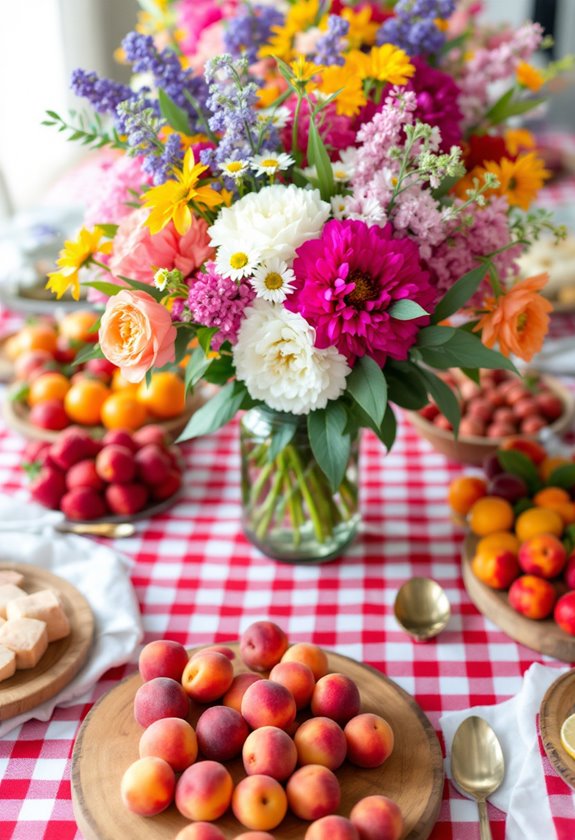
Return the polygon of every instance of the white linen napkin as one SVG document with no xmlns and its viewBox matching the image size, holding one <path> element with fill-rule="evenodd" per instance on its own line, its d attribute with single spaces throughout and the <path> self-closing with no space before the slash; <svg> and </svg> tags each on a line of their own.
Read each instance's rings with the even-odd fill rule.
<svg viewBox="0 0 575 840">
<path fill-rule="evenodd" d="M 543 373 L 562 376 L 575 375 L 575 339 L 571 336 L 567 337 L 554 339 L 547 338 L 540 352 L 529 362 L 529 369 L 535 369 Z"/>
<path fill-rule="evenodd" d="M 443 715 L 439 721 L 445 739 L 447 756 L 445 763 L 446 775 L 451 779 L 451 766 L 450 757 L 452 741 L 459 724 L 470 715 L 482 716 L 491 726 L 500 740 L 505 760 L 505 777 L 501 787 L 488 799 L 493 805 L 507 814 L 505 840 L 546 840 L 556 837 L 538 744 L 537 717 L 543 697 L 547 689 L 568 668 L 560 667 L 547 667 L 535 662 L 524 674 L 522 687 L 516 696 L 507 701 L 489 706 L 480 706 Z"/>
<path fill-rule="evenodd" d="M 53 519 L 37 504 L 0 495 L 0 521 L 3 525 L 0 543 L 0 562 L 29 563 L 48 570 L 73 584 L 88 600 L 95 618 L 94 639 L 87 661 L 75 678 L 56 695 L 33 709 L 0 723 L 0 737 L 12 729 L 30 719 L 49 720 L 56 706 L 68 706 L 78 702 L 78 698 L 87 693 L 107 670 L 130 661 L 143 638 L 143 629 L 138 604 L 128 572 L 128 560 L 109 548 L 82 537 L 55 532 L 52 527 Z M 31 525 L 35 515 L 44 525 L 40 530 L 32 530 Z M 6 524 L 14 522 L 14 530 L 6 530 Z"/>
</svg>

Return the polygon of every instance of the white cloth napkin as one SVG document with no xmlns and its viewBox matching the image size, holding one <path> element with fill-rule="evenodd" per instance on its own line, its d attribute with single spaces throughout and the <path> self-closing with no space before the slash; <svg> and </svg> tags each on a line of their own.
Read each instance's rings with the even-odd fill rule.
<svg viewBox="0 0 575 840">
<path fill-rule="evenodd" d="M 505 760 L 505 777 L 501 787 L 488 799 L 493 805 L 507 814 L 505 840 L 551 840 L 555 834 L 538 743 L 537 717 L 543 697 L 547 689 L 567 668 L 549 667 L 534 663 L 524 674 L 522 687 L 516 696 L 507 701 L 489 706 L 480 706 L 465 710 L 447 713 L 441 717 L 439 722 L 445 739 L 447 756 L 445 763 L 447 776 L 451 779 L 451 765 L 450 758 L 452 741 L 459 724 L 470 715 L 482 716 L 491 726 L 500 740 Z"/>
<path fill-rule="evenodd" d="M 143 629 L 138 604 L 128 572 L 128 560 L 111 549 L 84 538 L 55 532 L 51 526 L 52 517 L 46 515 L 45 509 L 36 504 L 0 495 L 0 521 L 2 528 L 0 543 L 0 562 L 29 563 L 52 572 L 74 585 L 88 600 L 95 618 L 94 640 L 86 663 L 77 675 L 59 694 L 27 712 L 0 723 L 0 737 L 12 729 L 30 719 L 49 720 L 56 706 L 68 706 L 78 702 L 78 698 L 87 693 L 107 670 L 130 661 L 143 638 Z M 33 531 L 31 526 L 34 516 L 39 517 L 43 523 L 43 528 Z M 14 523 L 14 530 L 6 530 L 7 523 Z"/>
<path fill-rule="evenodd" d="M 541 351 L 533 358 L 529 364 L 529 369 L 535 369 L 543 373 L 564 376 L 575 376 L 575 338 L 571 336 L 567 337 L 555 339 L 546 339 Z"/>
</svg>

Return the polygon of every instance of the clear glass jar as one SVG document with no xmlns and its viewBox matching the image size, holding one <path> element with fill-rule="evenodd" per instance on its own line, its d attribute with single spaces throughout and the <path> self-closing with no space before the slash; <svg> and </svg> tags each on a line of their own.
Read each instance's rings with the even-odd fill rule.
<svg viewBox="0 0 575 840">
<path fill-rule="evenodd" d="M 248 539 L 269 557 L 286 562 L 326 562 L 339 556 L 355 537 L 360 519 L 358 508 L 358 438 L 352 441 L 350 457 L 342 483 L 335 494 L 312 454 L 305 417 L 300 418 L 263 407 L 257 407 L 245 413 L 240 425 L 242 492 L 242 524 Z M 273 456 L 284 440 L 288 443 Z"/>
</svg>

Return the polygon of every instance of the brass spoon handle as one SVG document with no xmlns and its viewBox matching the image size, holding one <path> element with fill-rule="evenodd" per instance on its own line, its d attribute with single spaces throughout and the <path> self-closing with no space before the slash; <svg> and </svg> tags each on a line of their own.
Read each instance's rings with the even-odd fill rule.
<svg viewBox="0 0 575 840">
<path fill-rule="evenodd" d="M 77 523 L 63 522 L 56 526 L 57 530 L 64 533 L 71 533 L 81 535 L 89 535 L 116 538 L 127 537 L 132 536 L 135 532 L 135 526 L 131 523 Z"/>
<path fill-rule="evenodd" d="M 486 800 L 478 800 L 479 819 L 480 831 L 480 840 L 492 840 L 492 834 L 488 817 Z"/>
</svg>

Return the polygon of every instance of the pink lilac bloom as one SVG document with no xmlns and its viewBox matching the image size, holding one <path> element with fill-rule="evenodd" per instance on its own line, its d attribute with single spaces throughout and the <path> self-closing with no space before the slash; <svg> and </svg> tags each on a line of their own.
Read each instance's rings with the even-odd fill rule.
<svg viewBox="0 0 575 840">
<path fill-rule="evenodd" d="M 149 213 L 144 207 L 134 211 L 121 222 L 115 237 L 113 255 L 110 261 L 110 270 L 117 277 L 122 276 L 146 283 L 152 284 L 157 268 L 179 269 L 185 278 L 197 269 L 207 260 L 212 258 L 214 254 L 207 231 L 208 226 L 204 219 L 196 219 L 186 234 L 180 237 L 171 221 L 160 233 L 152 235 L 145 223 Z"/>
<path fill-rule="evenodd" d="M 404 299 L 414 300 L 430 313 L 436 293 L 429 281 L 429 273 L 422 268 L 417 247 L 410 239 L 393 239 L 391 225 L 382 228 L 354 220 L 332 220 L 325 225 L 320 238 L 306 241 L 298 250 L 293 266 L 295 274 L 294 291 L 285 302 L 286 308 L 302 315 L 316 331 L 315 345 L 321 349 L 336 345 L 352 367 L 357 357 L 368 355 L 383 367 L 388 357 L 404 361 L 420 329 L 427 321 L 426 316 L 408 321 L 395 320 L 390 314 L 390 307 L 397 301 Z"/>
<path fill-rule="evenodd" d="M 238 283 L 230 278 L 224 278 L 217 274 L 214 262 L 207 262 L 205 273 L 199 273 L 191 285 L 188 297 L 188 308 L 194 321 L 203 326 L 218 328 L 218 332 L 214 335 L 211 345 L 216 352 L 225 341 L 235 343 L 245 310 L 256 296 L 253 288 L 244 280 Z"/>
<path fill-rule="evenodd" d="M 412 62 L 416 69 L 416 73 L 407 85 L 407 89 L 415 92 L 417 103 L 417 107 L 414 115 L 416 120 L 440 128 L 441 138 L 440 150 L 447 153 L 452 146 L 461 144 L 462 134 L 461 124 L 463 116 L 458 104 L 460 89 L 450 75 L 438 69 L 432 67 L 426 62 L 419 58 L 413 58 Z"/>
<path fill-rule="evenodd" d="M 128 204 L 134 201 L 133 191 L 139 194 L 143 186 L 151 184 L 150 177 L 142 170 L 142 158 L 122 155 L 112 161 L 108 160 L 103 162 L 101 176 L 98 181 L 98 190 L 90 200 L 86 212 L 84 222 L 86 226 L 91 227 L 100 223 L 117 224 L 134 209 Z"/>
<path fill-rule="evenodd" d="M 321 111 L 318 127 L 321 136 L 332 159 L 337 158 L 338 152 L 355 144 L 356 134 L 352 127 L 350 117 L 336 114 L 336 105 L 332 103 Z M 308 102 L 304 100 L 300 110 L 298 122 L 298 134 L 297 141 L 299 150 L 305 153 L 307 149 L 310 119 Z M 290 119 L 281 134 L 282 144 L 286 150 L 290 153 L 292 142 L 292 121 Z M 291 97 L 285 104 L 294 115 L 296 102 L 295 97 Z M 302 165 L 306 165 L 308 160 L 304 160 Z"/>
<path fill-rule="evenodd" d="M 493 252 L 511 243 L 508 215 L 508 205 L 505 197 L 495 197 L 483 209 L 473 205 L 465 211 L 474 215 L 470 226 L 464 226 L 454 221 L 451 225 L 451 232 L 439 246 L 433 250 L 428 262 L 433 281 L 441 292 L 446 291 L 463 275 L 478 265 L 481 257 Z M 518 273 L 518 267 L 515 261 L 521 253 L 522 245 L 516 245 L 492 258 L 501 279 L 505 279 L 508 275 Z M 490 288 L 487 279 L 470 302 L 472 305 L 481 304 L 485 294 Z"/>
</svg>

